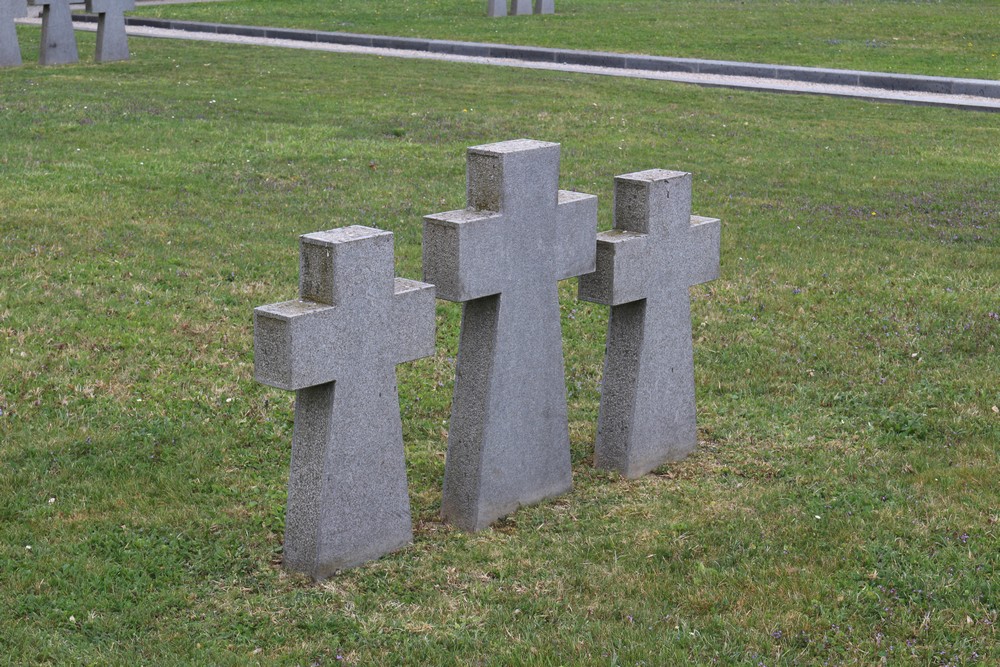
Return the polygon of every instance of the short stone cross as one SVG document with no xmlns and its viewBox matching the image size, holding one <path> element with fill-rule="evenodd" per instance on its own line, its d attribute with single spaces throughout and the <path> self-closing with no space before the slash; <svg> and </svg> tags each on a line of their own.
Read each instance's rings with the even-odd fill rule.
<svg viewBox="0 0 1000 667">
<path fill-rule="evenodd" d="M 39 64 L 46 65 L 70 64 L 78 62 L 78 54 L 70 7 L 69 0 L 32 0 L 32 5 L 43 6 L 42 17 L 42 27 Z"/>
<path fill-rule="evenodd" d="M 23 64 L 14 20 L 27 16 L 27 5 L 26 0 L 0 0 L 0 67 L 17 66 Z"/>
<path fill-rule="evenodd" d="M 130 56 L 126 31 L 124 13 L 135 8 L 135 0 L 86 0 L 86 8 L 88 12 L 98 14 L 98 28 L 97 32 L 95 62 L 104 62 L 128 60 Z"/>
<path fill-rule="evenodd" d="M 283 566 L 319 580 L 402 547 L 412 540 L 412 533 L 395 365 L 434 354 L 435 334 L 434 286 L 394 277 L 393 234 L 359 225 L 301 236 L 300 299 L 254 309 L 255 376 L 259 382 L 297 392 L 287 506 Z"/>
<path fill-rule="evenodd" d="M 691 216 L 691 175 L 683 172 L 652 170 L 618 176 L 615 180 L 615 229 L 598 235 L 597 271 L 579 279 L 579 298 L 611 306 L 595 451 L 595 466 L 618 470 L 626 477 L 638 477 L 667 461 L 683 458 L 696 446 L 696 415 L 689 286 L 716 279 L 719 274 L 720 220 Z"/>
<path fill-rule="evenodd" d="M 518 140 L 469 148 L 467 176 L 468 208 L 425 217 L 424 231 L 424 279 L 435 284 L 440 298 L 464 303 L 442 501 L 442 516 L 465 530 L 478 530 L 519 507 L 571 489 L 571 466 L 557 281 L 594 270 L 597 201 L 592 195 L 558 190 L 560 145 L 528 140 Z"/>
</svg>

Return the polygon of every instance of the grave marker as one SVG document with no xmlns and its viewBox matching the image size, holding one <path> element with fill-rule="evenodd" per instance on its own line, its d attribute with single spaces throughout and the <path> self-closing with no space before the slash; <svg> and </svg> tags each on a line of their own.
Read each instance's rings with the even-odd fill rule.
<svg viewBox="0 0 1000 667">
<path fill-rule="evenodd" d="M 510 13 L 512 15 L 521 15 L 532 14 L 532 0 L 511 0 Z"/>
<path fill-rule="evenodd" d="M 26 0 L 0 0 L 0 67 L 17 66 L 23 64 L 14 20 L 26 16 L 28 11 Z"/>
<path fill-rule="evenodd" d="M 696 446 L 696 416 L 689 287 L 719 277 L 720 220 L 691 216 L 691 175 L 683 172 L 651 170 L 619 176 L 615 179 L 615 229 L 598 234 L 597 271 L 579 279 L 579 298 L 611 306 L 595 453 L 595 466 L 618 470 L 628 478 L 638 477 L 667 461 L 683 458 Z"/>
<path fill-rule="evenodd" d="M 32 0 L 32 5 L 43 6 L 42 17 L 42 26 L 39 64 L 46 65 L 70 64 L 78 62 L 78 51 L 72 21 L 69 0 Z"/>
<path fill-rule="evenodd" d="M 507 4 L 508 0 L 488 0 L 487 13 L 488 17 L 502 17 L 507 15 Z"/>
<path fill-rule="evenodd" d="M 98 28 L 97 32 L 95 62 L 104 62 L 128 60 L 130 55 L 125 25 L 124 13 L 135 8 L 135 0 L 86 0 L 87 11 L 98 14 Z"/>
<path fill-rule="evenodd" d="M 594 270 L 597 197 L 558 190 L 560 145 L 524 139 L 469 148 L 467 172 L 468 208 L 425 217 L 424 231 L 424 279 L 435 284 L 440 298 L 464 303 L 442 502 L 442 516 L 465 530 L 478 530 L 521 506 L 566 492 L 572 487 L 566 398 L 557 281 Z"/>
<path fill-rule="evenodd" d="M 435 337 L 434 286 L 394 277 L 393 234 L 359 225 L 301 236 L 300 299 L 254 309 L 255 376 L 259 382 L 297 392 L 287 507 L 284 558 L 285 568 L 310 574 L 316 581 L 399 548 L 412 541 L 412 533 L 395 365 L 434 354 Z"/>
</svg>

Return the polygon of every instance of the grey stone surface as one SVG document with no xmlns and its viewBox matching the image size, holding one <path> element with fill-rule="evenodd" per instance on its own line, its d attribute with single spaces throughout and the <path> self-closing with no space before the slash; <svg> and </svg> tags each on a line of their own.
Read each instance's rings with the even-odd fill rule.
<svg viewBox="0 0 1000 667">
<path fill-rule="evenodd" d="M 440 298 L 464 303 L 441 511 L 445 519 L 466 530 L 478 530 L 519 507 L 565 492 L 572 488 L 561 330 L 557 282 L 594 269 L 597 201 L 595 196 L 558 190 L 560 145 L 528 140 L 517 140 L 468 149 L 467 208 L 425 217 L 424 231 L 424 279 L 435 284 Z"/>
<path fill-rule="evenodd" d="M 554 14 L 554 0 L 535 0 L 534 9 L 534 14 Z"/>
<path fill-rule="evenodd" d="M 0 67 L 17 66 L 22 64 L 20 48 L 14 23 L 14 19 L 27 16 L 28 11 L 26 0 L 0 0 Z"/>
<path fill-rule="evenodd" d="M 490 17 L 502 17 L 507 15 L 507 0 L 488 0 L 487 15 Z"/>
<path fill-rule="evenodd" d="M 651 170 L 616 177 L 615 184 L 615 229 L 597 235 L 597 271 L 579 278 L 579 298 L 611 306 L 595 453 L 595 466 L 618 470 L 626 477 L 638 477 L 667 461 L 683 458 L 696 446 L 696 413 L 689 287 L 719 277 L 720 220 L 691 216 L 691 175 L 683 172 Z"/>
<path fill-rule="evenodd" d="M 510 11 L 510 15 L 523 15 L 532 14 L 532 0 L 511 0 Z"/>
<path fill-rule="evenodd" d="M 395 364 L 434 354 L 435 332 L 434 286 L 394 277 L 392 233 L 366 227 L 353 226 L 301 236 L 300 299 L 257 308 L 254 312 L 255 374 L 259 382 L 297 392 L 287 507 L 284 558 L 285 568 L 322 579 L 341 569 L 352 567 L 406 545 L 412 538 Z"/>
<path fill-rule="evenodd" d="M 69 0 L 32 0 L 31 4 L 42 7 L 42 27 L 39 64 L 46 65 L 70 64 L 78 62 L 78 51 L 72 21 Z"/>
<path fill-rule="evenodd" d="M 135 8 L 135 0 L 86 0 L 86 10 L 98 15 L 98 24 L 95 60 L 99 62 L 105 62 L 125 60 L 129 59 L 128 39 L 126 34 L 124 13 Z"/>
</svg>

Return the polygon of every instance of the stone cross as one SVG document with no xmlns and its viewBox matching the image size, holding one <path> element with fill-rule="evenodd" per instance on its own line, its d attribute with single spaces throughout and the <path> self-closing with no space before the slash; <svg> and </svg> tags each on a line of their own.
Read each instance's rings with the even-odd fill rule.
<svg viewBox="0 0 1000 667">
<path fill-rule="evenodd" d="M 597 271 L 579 279 L 579 298 L 611 306 L 595 453 L 595 466 L 618 470 L 628 478 L 638 477 L 667 461 L 683 458 L 696 446 L 696 415 L 689 287 L 719 277 L 720 220 L 691 216 L 691 175 L 683 172 L 651 170 L 619 176 L 615 179 L 614 230 L 598 234 Z"/>
<path fill-rule="evenodd" d="M 412 540 L 412 533 L 395 365 L 434 354 L 435 334 L 434 286 L 394 277 L 393 234 L 359 225 L 301 236 L 300 299 L 254 309 L 255 377 L 262 383 L 296 392 L 295 412 L 284 547 L 284 566 L 319 580 L 402 547 Z"/>
<path fill-rule="evenodd" d="M 32 0 L 32 5 L 43 6 L 42 17 L 42 27 L 39 64 L 46 65 L 70 64 L 78 62 L 78 54 L 71 14 L 69 0 Z"/>
<path fill-rule="evenodd" d="M 86 0 L 86 8 L 88 12 L 98 14 L 98 27 L 97 32 L 95 62 L 104 62 L 128 60 L 130 55 L 125 25 L 124 13 L 135 8 L 135 0 Z"/>
<path fill-rule="evenodd" d="M 554 0 L 534 0 L 534 9 L 532 9 L 532 0 L 510 0 L 510 12 L 512 15 L 541 14 L 550 14 L 554 13 Z M 488 0 L 487 15 L 490 17 L 502 17 L 508 14 L 507 0 Z"/>
<path fill-rule="evenodd" d="M 510 15 L 523 15 L 532 14 L 532 0 L 511 0 L 510 11 Z"/>
<path fill-rule="evenodd" d="M 478 530 L 517 508 L 570 490 L 571 468 L 557 281 L 594 270 L 597 199 L 591 195 L 558 190 L 560 145 L 528 140 L 518 140 L 469 148 L 467 172 L 467 209 L 426 216 L 424 227 L 424 279 L 435 284 L 440 298 L 464 303 L 442 499 L 442 516 L 465 530 Z"/>
<path fill-rule="evenodd" d="M 507 15 L 507 0 L 488 0 L 487 13 L 488 17 L 502 17 Z"/>
<path fill-rule="evenodd" d="M 27 13 L 27 7 L 26 0 L 0 0 L 0 67 L 22 65 L 22 59 L 14 19 L 25 17 Z"/>
</svg>

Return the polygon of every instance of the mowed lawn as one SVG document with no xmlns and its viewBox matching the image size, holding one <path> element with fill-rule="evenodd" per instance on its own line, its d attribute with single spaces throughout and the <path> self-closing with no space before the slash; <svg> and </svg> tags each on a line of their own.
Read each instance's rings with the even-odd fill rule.
<svg viewBox="0 0 1000 667">
<path fill-rule="evenodd" d="M 130 63 L 43 68 L 32 65 L 0 72 L 0 631 L 0 661 L 14 664 L 569 665 L 985 665 L 997 662 L 1000 435 L 1000 126 L 993 114 L 679 86 L 668 83 L 133 38 Z M 700 447 L 691 458 L 630 482 L 591 467 L 607 312 L 575 298 L 575 280 L 560 285 L 575 490 L 560 499 L 522 510 L 478 535 L 459 532 L 438 520 L 460 308 L 439 301 L 437 355 L 398 368 L 416 541 L 412 547 L 318 585 L 280 570 L 293 395 L 253 382 L 252 308 L 296 296 L 299 234 L 356 223 L 394 231 L 399 276 L 420 278 L 421 215 L 464 207 L 466 146 L 520 137 L 562 142 L 562 187 L 598 194 L 602 228 L 609 228 L 614 175 L 658 166 L 693 172 L 695 212 L 723 219 L 722 278 L 692 290 Z M 20 29 L 25 57 L 38 50 L 38 29 Z M 81 52 L 92 54 L 93 36 L 80 34 Z"/>
<path fill-rule="evenodd" d="M 1000 79 L 1000 0 L 555 0 L 555 15 L 487 18 L 485 0 L 407 0 L 403 2 L 374 2 L 367 0 L 226 0 L 219 2 L 141 7 L 133 15 L 241 24 L 517 44 L 662 55 L 974 78 Z"/>
</svg>

